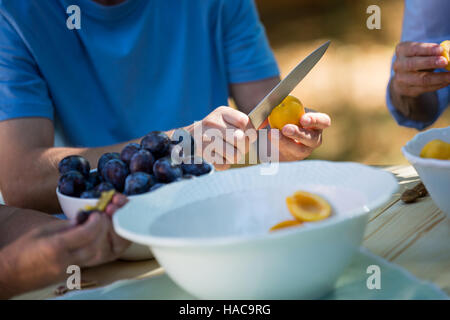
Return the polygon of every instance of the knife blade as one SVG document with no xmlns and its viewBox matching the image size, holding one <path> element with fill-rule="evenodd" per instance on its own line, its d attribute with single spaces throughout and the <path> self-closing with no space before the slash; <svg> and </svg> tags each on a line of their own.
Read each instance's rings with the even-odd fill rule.
<svg viewBox="0 0 450 320">
<path fill-rule="evenodd" d="M 254 127 L 258 129 L 270 114 L 272 110 L 284 100 L 298 84 L 310 71 L 322 57 L 326 51 L 331 41 L 328 41 L 319 47 L 303 60 L 283 79 L 268 93 L 248 115 Z"/>
</svg>

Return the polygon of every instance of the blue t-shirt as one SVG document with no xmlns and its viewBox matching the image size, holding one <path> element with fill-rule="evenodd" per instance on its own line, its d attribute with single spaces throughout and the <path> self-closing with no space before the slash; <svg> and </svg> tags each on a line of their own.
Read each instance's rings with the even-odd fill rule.
<svg viewBox="0 0 450 320">
<path fill-rule="evenodd" d="M 24 117 L 44 117 L 53 120 L 57 128 L 61 128 L 67 142 L 72 145 L 91 147 L 107 145 L 140 137 L 153 130 L 166 130 L 187 125 L 206 116 L 217 106 L 227 105 L 229 84 L 253 81 L 276 76 L 279 72 L 252 0 L 128 0 L 116 6 L 104 6 L 90 0 L 0 0 L 0 121 Z M 68 30 L 66 9 L 71 5 L 78 5 L 81 11 L 81 29 Z"/>
<path fill-rule="evenodd" d="M 438 43 L 450 39 L 450 23 L 448 16 L 450 9 L 450 0 L 406 0 L 405 3 L 402 34 L 401 41 L 412 41 Z M 403 126 L 415 128 L 421 130 L 433 124 L 449 105 L 450 93 L 450 87 L 448 86 L 437 91 L 438 100 L 439 100 L 438 112 L 433 120 L 426 123 L 412 120 L 405 117 L 395 108 L 390 98 L 389 85 L 385 96 L 387 104 L 389 110 L 398 123 Z M 391 80 L 394 75 L 394 72 L 391 66 Z M 436 72 L 446 72 L 444 69 L 440 69 Z M 392 61 L 395 61 L 395 54 Z"/>
</svg>

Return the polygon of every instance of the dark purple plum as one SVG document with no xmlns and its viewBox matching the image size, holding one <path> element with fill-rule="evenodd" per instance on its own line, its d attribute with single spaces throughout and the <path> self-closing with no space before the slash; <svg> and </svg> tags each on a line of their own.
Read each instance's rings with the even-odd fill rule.
<svg viewBox="0 0 450 320">
<path fill-rule="evenodd" d="M 96 199 L 100 197 L 101 193 L 96 190 L 97 189 L 93 189 L 91 190 L 87 190 L 83 192 L 80 196 L 80 198 L 85 199 Z"/>
<path fill-rule="evenodd" d="M 178 157 L 181 161 L 181 159 L 183 156 L 183 150 L 181 146 L 179 145 L 171 144 L 167 149 L 165 154 L 164 156 L 170 157 L 174 160 L 176 160 L 177 159 L 173 157 Z"/>
<path fill-rule="evenodd" d="M 167 149 L 168 149 L 171 142 L 170 138 L 163 132 L 159 131 L 153 131 L 145 136 L 141 141 L 141 148 L 146 149 L 151 152 L 154 157 L 157 158 L 163 157 L 167 153 Z"/>
<path fill-rule="evenodd" d="M 114 187 L 111 183 L 107 182 L 101 182 L 100 184 L 95 187 L 95 190 L 101 194 L 102 192 L 109 191 L 113 189 L 114 189 Z"/>
<path fill-rule="evenodd" d="M 158 181 L 166 183 L 170 183 L 183 176 L 183 171 L 180 165 L 176 165 L 172 163 L 171 159 L 169 157 L 165 157 L 157 160 L 153 167 L 153 172 Z"/>
<path fill-rule="evenodd" d="M 80 156 L 76 155 L 72 155 L 66 157 L 60 161 L 58 166 L 59 172 L 62 175 L 70 171 L 77 171 L 81 173 L 85 178 L 88 178 L 89 176 L 90 169 L 90 165 L 88 161 L 84 158 Z"/>
<path fill-rule="evenodd" d="M 149 191 L 152 186 L 156 183 L 156 178 L 149 174 L 142 172 L 136 172 L 132 173 L 126 178 L 124 192 L 125 195 L 135 195 L 145 193 Z"/>
<path fill-rule="evenodd" d="M 195 141 L 191 134 L 185 130 L 183 129 L 178 129 L 174 131 L 173 137 L 171 143 L 174 145 L 179 145 L 182 149 L 181 154 L 184 156 L 190 156 L 194 155 L 195 151 Z"/>
<path fill-rule="evenodd" d="M 152 153 L 145 149 L 140 150 L 134 154 L 130 161 L 129 167 L 131 173 L 140 172 L 144 172 L 150 174 L 153 172 L 154 157 L 153 157 Z"/>
<path fill-rule="evenodd" d="M 116 153 L 106 153 L 101 156 L 98 161 L 97 170 L 100 176 L 103 177 L 103 168 L 106 163 L 107 162 L 112 159 L 120 159 L 120 154 L 115 152 Z"/>
<path fill-rule="evenodd" d="M 141 148 L 139 144 L 135 143 L 129 143 L 123 148 L 121 153 L 120 155 L 120 159 L 129 165 L 130 161 L 134 154 L 138 152 Z"/>
<path fill-rule="evenodd" d="M 162 187 L 166 184 L 163 183 L 157 183 L 155 184 L 151 187 L 149 191 L 153 191 Z"/>
<path fill-rule="evenodd" d="M 76 171 L 68 171 L 62 175 L 59 179 L 58 186 L 59 192 L 65 195 L 75 197 L 79 197 L 86 189 L 86 180 L 80 172 Z"/>
<path fill-rule="evenodd" d="M 85 210 L 78 212 L 78 214 L 76 216 L 76 223 L 77 225 L 81 225 L 85 223 L 88 219 L 91 214 L 96 211 L 83 211 Z"/>
<path fill-rule="evenodd" d="M 89 178 L 87 179 L 87 183 L 89 183 L 92 187 L 93 188 L 94 187 L 101 183 L 101 178 L 97 171 L 94 171 L 89 174 Z M 92 188 L 90 188 L 87 188 L 88 190 Z"/>
<path fill-rule="evenodd" d="M 124 188 L 126 177 L 128 176 L 129 172 L 128 166 L 120 159 L 112 159 L 105 163 L 102 171 L 102 175 L 105 182 L 109 182 L 113 185 L 115 190 L 122 192 Z"/>
<path fill-rule="evenodd" d="M 206 162 L 205 162 L 202 158 L 201 163 L 195 163 L 194 159 L 197 159 L 193 157 L 190 157 L 181 163 L 181 167 L 185 175 L 189 175 L 200 176 L 209 173 L 211 170 L 211 166 Z"/>
<path fill-rule="evenodd" d="M 86 191 L 89 190 L 93 190 L 95 186 L 90 182 L 86 180 Z"/>
</svg>

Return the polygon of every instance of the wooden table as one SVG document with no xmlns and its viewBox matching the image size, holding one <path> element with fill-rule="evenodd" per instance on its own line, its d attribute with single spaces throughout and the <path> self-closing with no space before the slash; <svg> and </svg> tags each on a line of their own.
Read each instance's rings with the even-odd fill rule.
<svg viewBox="0 0 450 320">
<path fill-rule="evenodd" d="M 402 191 L 416 184 L 419 180 L 416 171 L 410 166 L 395 166 L 384 169 L 393 173 L 399 181 L 400 189 L 386 206 L 377 211 L 371 213 L 364 239 L 363 245 L 374 253 L 403 267 L 420 279 L 431 281 L 450 295 L 450 219 L 436 207 L 431 198 L 427 197 L 413 204 L 405 205 L 399 199 Z M 82 271 L 82 278 L 86 280 L 96 280 L 99 286 L 103 286 L 120 279 L 141 278 L 150 277 L 164 272 L 155 260 L 139 262 L 130 262 L 118 261 L 94 268 L 87 269 Z M 14 299 L 44 299 L 53 297 L 56 284 L 46 288 L 19 296 Z"/>
</svg>

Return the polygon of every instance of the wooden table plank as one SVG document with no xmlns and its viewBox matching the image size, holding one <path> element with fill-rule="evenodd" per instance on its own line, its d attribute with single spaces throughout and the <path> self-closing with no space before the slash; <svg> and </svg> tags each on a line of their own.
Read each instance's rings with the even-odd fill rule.
<svg viewBox="0 0 450 320">
<path fill-rule="evenodd" d="M 403 267 L 419 278 L 433 282 L 450 295 L 450 220 L 437 208 L 429 197 L 422 199 L 416 203 L 407 205 L 403 204 L 399 199 L 401 192 L 414 185 L 419 181 L 417 174 L 411 166 L 396 166 L 385 169 L 392 172 L 399 181 L 400 189 L 383 208 L 371 213 L 365 235 L 363 245 L 376 254 Z M 82 275 L 83 279 L 98 281 L 100 287 L 121 279 L 130 279 L 150 277 L 163 272 L 155 260 L 140 262 L 129 262 L 117 261 L 101 266 L 83 270 Z M 16 299 L 43 299 L 53 297 L 56 284 L 46 288 L 16 297 Z"/>
<path fill-rule="evenodd" d="M 400 195 L 406 188 L 410 188 L 418 182 L 417 174 L 412 167 L 405 167 L 394 167 L 387 169 L 395 174 L 400 184 L 400 191 L 394 195 L 386 209 L 373 213 L 366 229 L 363 245 L 376 254 L 403 267 L 419 278 L 433 282 L 450 295 L 450 219 L 436 207 L 430 197 L 423 198 L 413 204 L 405 204 L 399 199 Z"/>
</svg>

